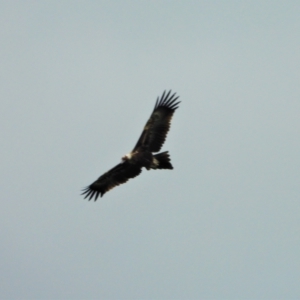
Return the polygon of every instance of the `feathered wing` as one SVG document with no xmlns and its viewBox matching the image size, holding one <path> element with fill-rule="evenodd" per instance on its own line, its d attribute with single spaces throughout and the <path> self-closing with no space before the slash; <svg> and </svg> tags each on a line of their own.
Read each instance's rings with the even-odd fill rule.
<svg viewBox="0 0 300 300">
<path fill-rule="evenodd" d="M 103 197 L 103 194 L 117 186 L 124 183 L 129 179 L 138 176 L 141 172 L 141 167 L 138 165 L 132 164 L 128 162 L 124 162 L 117 165 L 113 168 L 101 176 L 94 182 L 90 185 L 83 189 L 82 195 L 83 195 L 90 200 L 94 197 L 95 202 L 99 196 Z"/>
<path fill-rule="evenodd" d="M 171 95 L 171 89 L 167 94 L 165 90 L 161 98 L 157 98 L 156 104 L 152 113 L 144 128 L 142 133 L 136 145 L 133 150 L 134 151 L 141 147 L 149 151 L 154 152 L 159 152 L 165 140 L 170 127 L 172 117 L 180 102 L 175 102 L 179 97 L 175 93 Z"/>
</svg>

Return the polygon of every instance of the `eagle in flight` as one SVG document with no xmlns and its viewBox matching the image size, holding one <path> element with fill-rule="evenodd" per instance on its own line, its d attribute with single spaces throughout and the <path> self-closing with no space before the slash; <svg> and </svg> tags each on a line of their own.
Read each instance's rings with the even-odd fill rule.
<svg viewBox="0 0 300 300">
<path fill-rule="evenodd" d="M 82 195 L 83 195 L 90 200 L 94 197 L 95 202 L 100 194 L 101 198 L 105 193 L 117 186 L 126 182 L 131 178 L 133 178 L 139 175 L 144 167 L 148 170 L 153 169 L 173 169 L 168 152 L 167 151 L 156 154 L 153 153 L 159 152 L 164 143 L 169 130 L 172 117 L 180 102 L 181 101 L 176 101 L 179 97 L 174 93 L 164 91 L 160 99 L 158 97 L 153 111 L 143 130 L 143 131 L 137 143 L 131 152 L 122 157 L 122 161 L 110 170 L 105 173 L 90 185 L 83 189 Z"/>
</svg>

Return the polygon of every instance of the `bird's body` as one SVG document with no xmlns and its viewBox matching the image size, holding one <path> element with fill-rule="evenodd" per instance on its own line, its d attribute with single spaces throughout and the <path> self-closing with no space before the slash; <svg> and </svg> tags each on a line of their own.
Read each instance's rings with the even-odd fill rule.
<svg viewBox="0 0 300 300">
<path fill-rule="evenodd" d="M 135 147 L 131 152 L 122 157 L 122 162 L 101 176 L 93 183 L 84 189 L 82 194 L 83 194 L 91 200 L 94 196 L 96 201 L 100 194 L 101 198 L 104 193 L 134 177 L 138 176 L 141 172 L 143 167 L 148 170 L 153 169 L 173 169 L 168 152 L 163 152 L 156 154 L 153 153 L 160 151 L 169 130 L 172 117 L 180 102 L 176 102 L 177 98 L 174 94 L 170 96 L 171 92 L 170 90 L 167 94 L 164 92 L 161 98 L 157 100 L 153 111 L 148 121 L 145 126 L 141 135 Z"/>
</svg>

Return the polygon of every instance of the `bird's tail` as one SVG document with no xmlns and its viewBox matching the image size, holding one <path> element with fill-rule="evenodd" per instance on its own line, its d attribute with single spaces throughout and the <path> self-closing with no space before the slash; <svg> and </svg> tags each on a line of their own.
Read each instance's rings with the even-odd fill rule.
<svg viewBox="0 0 300 300">
<path fill-rule="evenodd" d="M 170 157 L 168 153 L 168 151 L 165 151 L 155 155 L 153 155 L 153 161 L 151 167 L 153 169 L 173 169 L 173 167 L 170 161 Z"/>
</svg>

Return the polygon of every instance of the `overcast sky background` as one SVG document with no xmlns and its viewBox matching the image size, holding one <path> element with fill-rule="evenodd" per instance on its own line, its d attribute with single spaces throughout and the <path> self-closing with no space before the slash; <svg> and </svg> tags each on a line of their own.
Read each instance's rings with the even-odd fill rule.
<svg viewBox="0 0 300 300">
<path fill-rule="evenodd" d="M 4 1 L 0 2 L 1 65 L 0 72 L 1 193 L 0 234 L 0 299 L 300 299 L 300 32 L 300 1 L 294 1 L 73 1 Z M 133 148 L 154 106 L 156 98 L 170 88 L 180 96 L 181 103 L 173 118 L 171 130 L 163 149 L 170 151 L 174 171 L 142 171 L 140 176 L 112 190 L 96 202 L 87 202 L 80 194 L 80 190 L 119 162 L 121 157 Z"/>
</svg>

